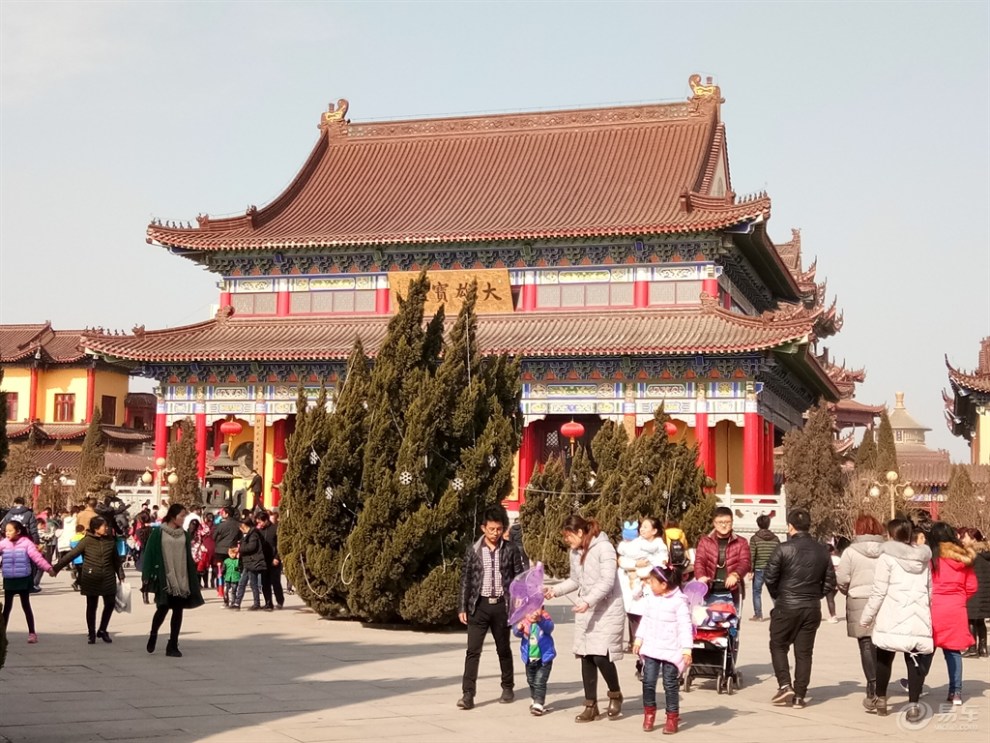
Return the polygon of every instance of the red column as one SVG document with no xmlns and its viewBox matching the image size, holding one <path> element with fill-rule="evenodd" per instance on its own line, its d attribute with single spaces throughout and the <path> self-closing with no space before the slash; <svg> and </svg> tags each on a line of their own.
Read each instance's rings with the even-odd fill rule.
<svg viewBox="0 0 990 743">
<path fill-rule="evenodd" d="M 272 507 L 279 506 L 282 495 L 281 486 L 286 468 L 284 461 L 280 461 L 286 459 L 287 420 L 283 419 L 273 422 L 273 434 L 274 438 L 273 445 L 274 463 L 273 467 Z"/>
<path fill-rule="evenodd" d="M 197 474 L 201 484 L 205 482 L 206 470 L 207 441 L 206 426 L 206 408 L 205 401 L 198 399 L 194 406 L 195 416 L 196 446 L 197 460 Z"/>
<path fill-rule="evenodd" d="M 276 316 L 284 317 L 290 315 L 290 293 L 287 291 L 280 291 L 276 293 Z"/>
<path fill-rule="evenodd" d="M 698 444 L 698 465 L 704 468 L 705 473 L 709 478 L 714 478 L 714 460 L 712 448 L 712 435 L 708 423 L 707 402 L 702 396 L 697 399 L 695 431 L 695 437 Z"/>
<path fill-rule="evenodd" d="M 521 307 L 522 311 L 533 311 L 537 309 L 537 284 L 525 283 L 521 287 Z"/>
<path fill-rule="evenodd" d="M 224 436 L 220 429 L 223 420 L 214 421 L 213 427 L 213 439 L 214 443 L 213 452 L 215 457 L 220 455 L 220 448 L 224 442 Z"/>
<path fill-rule="evenodd" d="M 86 401 L 85 414 L 85 421 L 88 425 L 92 420 L 95 406 L 95 368 L 91 367 L 87 369 Z"/>
<path fill-rule="evenodd" d="M 266 448 L 266 406 L 264 401 L 260 396 L 255 405 L 254 424 L 254 467 L 264 482 L 265 478 Z M 262 505 L 267 508 L 271 506 L 270 495 L 267 499 L 263 489 L 262 498 Z M 252 502 L 251 507 L 257 505 Z"/>
<path fill-rule="evenodd" d="M 29 415 L 29 423 L 37 419 L 37 406 L 39 382 L 39 371 L 37 367 L 32 367 L 30 371 Z"/>
<path fill-rule="evenodd" d="M 525 502 L 525 491 L 531 477 L 535 463 L 535 445 L 537 437 L 535 428 L 538 424 L 534 421 L 524 426 L 522 440 L 519 452 L 518 481 L 518 506 L 521 507 Z"/>
<path fill-rule="evenodd" d="M 155 459 L 166 458 L 167 452 L 168 430 L 166 420 L 166 405 L 163 399 L 159 399 L 157 403 L 155 423 Z"/>
<path fill-rule="evenodd" d="M 764 463 L 764 483 L 765 481 L 764 493 L 769 494 L 774 494 L 774 425 L 768 421 L 766 423 L 766 430 L 765 451 L 766 455 Z"/>
<path fill-rule="evenodd" d="M 649 306 L 649 283 L 644 280 L 636 280 L 634 283 L 633 302 L 635 308 L 644 308 Z"/>
<path fill-rule="evenodd" d="M 231 293 L 226 291 L 221 291 L 219 297 L 219 303 L 221 308 L 225 308 L 231 306 Z"/>
<path fill-rule="evenodd" d="M 752 399 L 747 399 L 745 404 L 743 442 L 743 490 L 746 495 L 758 494 L 762 488 L 762 475 L 763 465 L 760 452 L 760 443 L 763 436 L 762 418 L 757 411 L 757 403 L 754 395 Z"/>
<path fill-rule="evenodd" d="M 718 280 L 715 278 L 707 278 L 702 280 L 702 291 L 706 293 L 714 299 L 718 299 L 719 293 Z"/>
<path fill-rule="evenodd" d="M 390 313 L 390 302 L 389 287 L 379 287 L 376 289 L 375 304 L 375 310 L 376 314 L 386 315 Z"/>
</svg>

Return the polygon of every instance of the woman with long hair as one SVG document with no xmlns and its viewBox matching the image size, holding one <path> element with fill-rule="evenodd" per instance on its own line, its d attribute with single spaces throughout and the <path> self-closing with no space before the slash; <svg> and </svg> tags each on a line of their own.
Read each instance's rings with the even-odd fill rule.
<svg viewBox="0 0 990 743">
<path fill-rule="evenodd" d="M 963 655 L 963 657 L 988 657 L 987 629 L 985 620 L 990 618 L 990 547 L 984 539 L 984 535 L 977 528 L 963 527 L 957 530 L 957 534 L 963 546 L 974 550 L 975 556 L 973 567 L 977 581 L 977 591 L 967 600 L 967 613 L 971 631 L 976 642 Z"/>
<path fill-rule="evenodd" d="M 904 519 L 894 519 L 887 524 L 888 540 L 883 546 L 877 560 L 871 593 L 860 615 L 859 625 L 863 630 L 872 627 L 872 642 L 876 649 L 876 696 L 863 701 L 866 711 L 881 716 L 887 716 L 887 689 L 891 678 L 893 660 L 897 652 L 904 652 L 908 671 L 909 706 L 904 715 L 909 722 L 917 722 L 924 716 L 919 702 L 924 680 L 929 670 L 934 646 L 932 636 L 930 550 L 926 545 L 913 543 L 911 523 Z"/>
<path fill-rule="evenodd" d="M 876 649 L 872 643 L 871 628 L 860 626 L 861 616 L 872 591 L 876 566 L 884 542 L 883 529 L 877 519 L 867 514 L 860 514 L 854 525 L 854 539 L 843 551 L 836 570 L 837 587 L 845 596 L 847 635 L 856 639 L 859 646 L 861 665 L 866 681 L 866 697 L 867 701 L 876 699 Z"/>
<path fill-rule="evenodd" d="M 145 584 L 155 595 L 156 610 L 152 622 L 146 649 L 150 654 L 156 650 L 158 633 L 167 615 L 171 610 L 170 635 L 166 648 L 166 657 L 183 657 L 178 647 L 178 638 L 180 633 L 185 609 L 192 609 L 204 604 L 200 589 L 198 570 L 191 553 L 191 537 L 182 527 L 187 510 L 182 504 L 172 503 L 166 513 L 160 528 L 153 529 L 144 554 L 142 575 Z"/>
<path fill-rule="evenodd" d="M 116 549 L 116 541 L 105 518 L 101 516 L 95 516 L 90 520 L 88 529 L 81 541 L 58 561 L 53 569 L 56 574 L 81 554 L 83 561 L 79 575 L 80 592 L 86 599 L 86 618 L 89 644 L 94 644 L 97 636 L 106 643 L 113 642 L 107 629 L 114 610 L 117 580 L 124 582 L 123 558 Z M 104 602 L 98 630 L 96 624 L 96 612 L 101 596 Z"/>
<path fill-rule="evenodd" d="M 600 717 L 597 699 L 597 679 L 599 672 L 607 684 L 609 701 L 607 717 L 614 720 L 620 716 L 623 701 L 615 661 L 623 658 L 623 637 L 625 614 L 620 587 L 617 582 L 617 560 L 616 551 L 595 520 L 573 515 L 566 519 L 562 527 L 562 536 L 570 551 L 570 576 L 554 587 L 545 587 L 544 592 L 547 599 L 577 591 L 578 599 L 574 606 L 575 624 L 573 653 L 581 658 L 582 676 L 585 696 L 584 711 L 575 717 L 576 722 L 590 722 Z"/>
<path fill-rule="evenodd" d="M 977 592 L 977 581 L 973 566 L 976 552 L 963 546 L 956 534 L 956 530 L 947 523 L 939 521 L 933 524 L 928 536 L 928 544 L 932 552 L 932 594 L 931 607 L 934 643 L 936 648 L 942 648 L 946 663 L 949 679 L 947 702 L 957 706 L 962 705 L 962 652 L 970 647 L 974 641 L 969 629 L 968 615 L 966 610 L 967 600 Z"/>
</svg>

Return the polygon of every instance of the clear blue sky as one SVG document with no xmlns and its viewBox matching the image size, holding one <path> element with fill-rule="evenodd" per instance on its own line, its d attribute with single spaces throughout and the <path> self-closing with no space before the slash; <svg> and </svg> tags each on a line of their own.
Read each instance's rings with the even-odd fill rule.
<svg viewBox="0 0 990 743">
<path fill-rule="evenodd" d="M 914 417 L 933 428 L 928 442 L 965 459 L 965 445 L 944 428 L 940 390 L 947 386 L 943 354 L 965 369 L 975 366 L 979 340 L 990 332 L 990 174 L 990 63 L 988 2 L 876 3 L 290 3 L 160 3 L 2 2 L 0 11 L 0 322 L 53 321 L 59 328 L 169 326 L 204 320 L 216 299 L 215 276 L 144 241 L 145 228 L 151 217 L 187 221 L 204 211 L 216 216 L 267 203 L 292 179 L 314 143 L 319 116 L 330 100 L 349 98 L 351 120 L 582 106 L 685 98 L 691 72 L 714 75 L 722 88 L 733 183 L 738 194 L 767 189 L 773 200 L 771 235 L 779 242 L 800 226 L 806 253 L 845 312 L 845 329 L 826 342 L 834 355 L 869 371 L 858 399 L 892 405 L 895 390 L 904 390 Z"/>
</svg>

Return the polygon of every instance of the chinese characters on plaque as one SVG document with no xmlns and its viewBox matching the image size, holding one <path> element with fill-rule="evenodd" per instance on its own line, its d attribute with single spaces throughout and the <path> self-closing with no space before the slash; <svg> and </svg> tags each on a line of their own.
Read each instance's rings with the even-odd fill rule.
<svg viewBox="0 0 990 743">
<path fill-rule="evenodd" d="M 478 288 L 476 307 L 477 314 L 497 314 L 514 312 L 508 269 L 479 269 L 471 270 L 427 271 L 430 284 L 424 310 L 427 316 L 434 314 L 443 305 L 447 317 L 453 317 L 459 312 L 472 281 L 477 281 Z M 389 281 L 391 306 L 394 313 L 398 308 L 397 294 L 405 297 L 408 293 L 408 284 L 419 276 L 419 272 L 389 272 Z"/>
</svg>

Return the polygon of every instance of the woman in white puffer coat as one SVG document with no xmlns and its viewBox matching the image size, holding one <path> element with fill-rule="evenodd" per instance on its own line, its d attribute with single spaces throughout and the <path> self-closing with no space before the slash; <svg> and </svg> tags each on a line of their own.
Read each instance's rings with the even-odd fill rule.
<svg viewBox="0 0 990 743">
<path fill-rule="evenodd" d="M 934 648 L 931 613 L 931 551 L 927 546 L 911 544 L 912 523 L 903 519 L 895 519 L 888 523 L 888 541 L 884 544 L 877 562 L 872 592 L 860 618 L 860 626 L 867 627 L 873 622 L 872 638 L 877 654 L 876 698 L 863 701 L 867 711 L 883 716 L 887 714 L 887 689 L 896 652 L 905 653 L 908 668 L 909 706 L 904 716 L 910 722 L 918 722 L 923 714 L 918 704 L 924 680 L 930 667 Z"/>
</svg>

